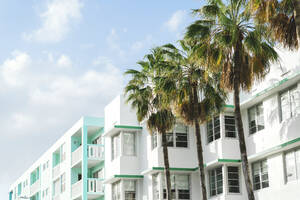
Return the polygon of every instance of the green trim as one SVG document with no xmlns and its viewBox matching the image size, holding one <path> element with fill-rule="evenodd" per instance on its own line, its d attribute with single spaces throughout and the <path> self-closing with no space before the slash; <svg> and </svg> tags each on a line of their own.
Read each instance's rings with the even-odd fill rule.
<svg viewBox="0 0 300 200">
<path fill-rule="evenodd" d="M 234 105 L 224 105 L 225 108 L 234 108 Z"/>
<path fill-rule="evenodd" d="M 263 156 L 262 155 L 271 153 L 271 155 L 273 151 L 275 151 L 280 150 L 280 149 L 292 144 L 299 142 L 300 142 L 300 137 L 295 139 L 294 139 L 284 143 L 270 148 L 261 152 L 248 157 L 248 158 L 252 158 L 251 159 L 259 156 Z"/>
<path fill-rule="evenodd" d="M 287 142 L 280 145 L 282 148 L 295 143 L 300 141 L 300 137 L 298 138 L 297 138 L 293 140 Z"/>
<path fill-rule="evenodd" d="M 218 162 L 224 162 L 237 163 L 241 162 L 241 160 L 233 159 L 218 159 Z"/>
<path fill-rule="evenodd" d="M 114 125 L 114 128 L 119 128 L 132 129 L 142 130 L 142 127 L 140 126 L 135 126 L 121 125 Z"/>
<path fill-rule="evenodd" d="M 144 176 L 142 175 L 114 175 L 114 178 L 144 178 Z"/>
<path fill-rule="evenodd" d="M 170 168 L 170 171 L 195 171 L 199 168 Z M 163 170 L 166 168 L 162 167 L 152 167 L 152 170 Z"/>
</svg>

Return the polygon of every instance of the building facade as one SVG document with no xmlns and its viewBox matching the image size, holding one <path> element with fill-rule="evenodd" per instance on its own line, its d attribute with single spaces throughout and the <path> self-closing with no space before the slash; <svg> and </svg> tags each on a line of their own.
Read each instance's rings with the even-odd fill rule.
<svg viewBox="0 0 300 200">
<path fill-rule="evenodd" d="M 161 136 L 156 133 L 149 134 L 145 122 L 139 123 L 136 118 L 135 111 L 131 109 L 122 96 L 117 97 L 105 107 L 105 118 L 98 118 L 84 117 L 78 122 L 10 187 L 9 200 L 15 200 L 28 197 L 32 200 L 85 200 L 89 199 L 122 200 L 163 200 L 166 196 Z M 278 200 L 289 199 L 294 200 L 300 199 L 300 74 L 294 74 L 268 88 L 264 88 L 259 92 L 253 92 L 247 96 L 241 105 L 243 123 L 253 186 L 256 198 L 260 200 Z M 239 200 L 248 199 L 242 173 L 238 139 L 233 115 L 234 107 L 231 102 L 225 106 L 224 112 L 217 116 L 212 116 L 211 120 L 201 126 L 201 135 L 203 146 L 207 191 L 209 199 L 218 200 Z M 201 199 L 200 181 L 197 163 L 196 141 L 193 127 L 188 127 L 179 121 L 167 135 L 172 187 L 172 197 L 176 200 L 196 200 Z"/>
</svg>

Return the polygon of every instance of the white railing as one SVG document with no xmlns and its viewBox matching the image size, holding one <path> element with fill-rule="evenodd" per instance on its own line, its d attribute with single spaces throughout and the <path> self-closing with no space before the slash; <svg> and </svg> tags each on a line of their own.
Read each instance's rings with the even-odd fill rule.
<svg viewBox="0 0 300 200">
<path fill-rule="evenodd" d="M 89 178 L 88 181 L 88 192 L 95 193 L 104 193 L 104 187 L 103 180 L 101 179 Z"/>
<path fill-rule="evenodd" d="M 82 193 L 82 180 L 79 181 L 72 185 L 72 199 L 79 197 Z"/>
<path fill-rule="evenodd" d="M 34 195 L 36 193 L 40 190 L 40 179 L 38 180 L 30 186 L 30 196 Z"/>
<path fill-rule="evenodd" d="M 59 194 L 55 196 L 54 195 L 53 200 L 60 200 L 61 199 Z"/>
<path fill-rule="evenodd" d="M 58 164 L 58 165 L 54 167 L 52 171 L 52 175 L 53 179 L 54 179 L 60 175 L 60 164 Z"/>
<path fill-rule="evenodd" d="M 102 145 L 88 145 L 88 158 L 97 159 L 104 159 L 104 149 Z"/>
<path fill-rule="evenodd" d="M 72 164 L 71 162 L 72 166 L 76 164 L 81 160 L 82 156 L 82 146 L 81 146 L 78 148 L 73 152 L 72 153 Z"/>
</svg>

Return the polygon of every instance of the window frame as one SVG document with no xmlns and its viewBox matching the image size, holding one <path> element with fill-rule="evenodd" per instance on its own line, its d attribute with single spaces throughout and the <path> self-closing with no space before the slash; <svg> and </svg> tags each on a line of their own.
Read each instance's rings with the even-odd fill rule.
<svg viewBox="0 0 300 200">
<path fill-rule="evenodd" d="M 279 115 L 280 121 L 281 122 L 288 119 L 293 118 L 297 113 L 296 114 L 297 110 L 297 106 L 294 111 L 296 113 L 293 113 L 291 106 L 291 98 L 290 91 L 294 90 L 294 89 L 299 93 L 300 93 L 298 86 L 298 84 L 295 84 L 285 89 L 280 92 L 279 93 L 278 97 L 279 105 L 279 113 L 280 111 Z M 282 103 L 282 99 L 281 98 L 283 94 L 286 94 L 284 93 L 288 93 L 289 103 L 288 101 L 289 105 L 289 109 L 290 115 L 287 119 L 283 119 Z M 299 101 L 300 99 L 300 94 L 297 95 L 299 95 Z M 300 102 L 299 103 L 300 105 Z"/>
<path fill-rule="evenodd" d="M 241 173 L 240 166 L 236 165 L 227 165 L 226 168 L 227 185 L 227 190 L 229 194 L 241 194 Z M 229 172 L 228 168 L 231 167 L 235 167 L 239 170 L 237 171 L 238 177 L 238 186 L 239 192 L 230 192 L 229 177 Z"/>
<path fill-rule="evenodd" d="M 264 120 L 265 115 L 264 111 L 265 111 L 263 102 L 259 102 L 252 106 L 247 109 L 248 121 L 248 135 L 250 136 L 255 134 L 265 129 L 265 118 Z M 263 114 L 262 112 L 263 118 L 263 128 L 259 130 L 258 117 L 258 107 L 261 105 L 263 109 Z M 255 109 L 255 132 L 252 133 L 251 130 L 251 128 L 254 128 L 250 126 L 251 121 L 250 118 L 250 111 L 251 109 Z"/>
<path fill-rule="evenodd" d="M 269 170 L 268 161 L 267 159 L 264 159 L 260 160 L 253 162 L 251 166 L 252 168 L 252 177 L 253 189 L 254 191 L 258 191 L 263 189 L 268 188 L 270 187 L 269 174 Z M 260 185 L 258 189 L 255 188 L 255 178 L 254 169 L 254 165 L 258 163 L 259 165 L 259 183 Z M 267 181 L 268 185 L 267 187 L 263 187 L 263 182 L 267 182 L 266 181 L 262 181 L 262 176 L 266 174 L 263 174 L 262 169 L 263 171 L 263 162 L 266 162 L 267 168 L 267 173 L 268 179 Z"/>
<path fill-rule="evenodd" d="M 125 131 L 123 131 L 121 132 L 122 136 L 120 137 L 123 137 L 121 141 L 120 139 L 120 143 L 122 143 L 120 145 L 122 149 L 121 153 L 120 151 L 120 157 L 121 155 L 124 156 L 137 156 L 137 132 Z M 125 143 L 125 134 L 132 134 L 135 136 L 133 137 L 134 139 L 133 143 L 134 141 L 133 147 L 134 145 L 134 151 L 132 155 L 130 154 L 126 154 L 125 151 L 126 146 Z"/>
<path fill-rule="evenodd" d="M 175 196 L 176 197 L 171 199 L 176 200 L 185 200 L 179 198 L 179 189 L 177 185 L 177 178 L 175 177 L 182 176 L 187 176 L 188 180 L 189 199 L 186 200 L 192 200 L 192 189 L 191 174 L 187 173 L 176 173 L 174 174 L 170 174 L 171 181 L 171 195 L 173 192 Z M 163 200 L 166 200 L 166 198 L 164 198 L 166 191 L 165 185 L 166 185 L 165 181 L 165 177 L 163 173 L 161 173 L 162 189 L 162 195 L 159 197 L 162 197 Z M 174 186 L 174 190 L 172 187 L 172 186 Z"/>
<path fill-rule="evenodd" d="M 300 167 L 298 170 L 297 167 L 297 157 L 296 152 L 299 152 L 300 155 L 300 147 L 295 147 L 297 148 L 294 148 L 285 152 L 284 152 L 283 156 L 284 168 L 284 172 L 285 184 L 289 184 L 287 183 L 292 182 L 300 180 Z M 294 159 L 293 161 L 295 169 L 295 176 L 296 176 L 294 180 L 292 180 L 288 181 L 287 172 L 287 168 L 286 155 L 290 153 L 293 153 Z M 298 161 L 299 162 L 300 164 L 300 161 Z"/>
<path fill-rule="evenodd" d="M 126 179 L 122 181 L 123 187 L 123 191 L 120 191 L 124 193 L 124 200 L 126 200 L 126 193 L 125 184 L 127 182 L 133 182 L 134 184 L 134 190 L 135 196 L 134 200 L 135 200 L 139 199 L 136 197 L 138 197 L 138 193 L 137 186 L 138 188 L 137 180 L 131 180 L 127 179 L 126 181 Z M 127 199 L 128 200 L 133 200 L 131 199 Z M 130 191 L 128 192 L 132 192 L 134 191 Z"/>
<path fill-rule="evenodd" d="M 215 115 L 217 116 L 212 116 L 212 118 L 206 122 L 206 138 L 207 144 L 209 144 L 219 139 L 221 139 L 222 136 L 221 131 L 221 122 L 220 115 Z M 219 137 L 217 139 L 216 136 L 217 134 L 215 132 L 215 119 L 217 118 L 219 122 L 219 134 L 218 132 Z M 209 138 L 209 129 L 208 131 L 209 126 L 207 125 L 211 122 L 212 124 L 212 138 L 213 138 L 210 142 L 209 140 L 210 136 Z"/>
<path fill-rule="evenodd" d="M 151 150 L 153 150 L 158 147 L 158 133 L 157 132 L 153 132 L 151 135 Z"/>
<path fill-rule="evenodd" d="M 189 128 L 190 127 L 184 124 L 185 123 L 178 122 L 174 125 L 174 129 L 173 127 L 172 131 L 166 133 L 167 139 L 167 143 L 170 143 L 171 143 L 169 140 L 168 142 L 168 137 L 172 137 L 172 141 L 172 146 L 171 146 L 168 144 L 167 144 L 168 148 L 185 148 L 185 149 L 190 147 L 189 129 Z M 183 124 L 181 125 L 185 126 L 186 130 L 186 136 L 187 140 L 186 143 L 187 145 L 188 146 L 184 147 L 177 146 L 177 133 L 179 132 L 176 132 L 176 125 L 178 124 Z M 181 134 L 183 133 L 178 133 Z M 161 139 L 162 141 L 162 136 Z M 162 142 L 161 143 L 162 145 Z"/>
<path fill-rule="evenodd" d="M 223 114 L 224 126 L 224 134 L 225 138 L 230 139 L 237 139 L 237 132 L 238 134 L 237 130 L 235 117 L 233 113 L 225 113 Z M 226 129 L 226 117 L 233 117 L 235 130 L 234 132 L 235 136 L 234 137 L 230 137 L 225 134 L 227 134 Z M 233 126 L 230 124 L 229 124 L 229 125 Z M 231 132 L 232 134 L 232 131 Z"/>
<path fill-rule="evenodd" d="M 118 132 L 118 133 L 112 136 L 111 139 L 111 161 L 113 161 L 120 157 L 121 155 L 122 144 L 121 143 L 121 132 Z M 118 138 L 118 144 L 115 144 L 115 140 L 113 139 Z M 115 145 L 119 145 L 119 148 L 116 147 L 116 149 L 115 149 Z"/>
<path fill-rule="evenodd" d="M 209 197 L 215 197 L 219 195 L 222 195 L 224 192 L 224 179 L 223 168 L 224 166 L 222 165 L 220 166 L 218 166 L 209 170 L 208 171 L 208 185 L 209 193 Z M 222 185 L 221 183 L 222 187 L 222 192 L 220 193 L 218 193 L 218 186 L 217 181 L 218 183 L 217 176 L 218 176 L 217 171 L 219 169 L 221 169 L 222 175 L 221 173 L 222 177 Z M 211 180 L 211 172 L 214 172 L 215 179 L 214 181 L 216 194 L 214 195 L 212 195 L 211 189 L 212 191 L 211 185 L 212 187 Z"/>
</svg>

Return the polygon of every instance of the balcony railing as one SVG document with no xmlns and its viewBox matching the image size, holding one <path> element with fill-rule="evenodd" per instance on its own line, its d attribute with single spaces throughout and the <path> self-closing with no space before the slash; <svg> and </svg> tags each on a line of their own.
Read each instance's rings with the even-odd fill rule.
<svg viewBox="0 0 300 200">
<path fill-rule="evenodd" d="M 74 199 L 78 197 L 82 194 L 82 180 L 79 181 L 72 185 L 72 199 Z"/>
<path fill-rule="evenodd" d="M 60 172 L 60 165 L 59 164 L 53 168 L 52 175 L 53 179 L 57 178 L 58 176 L 59 178 Z"/>
<path fill-rule="evenodd" d="M 71 162 L 72 166 L 73 166 L 79 162 L 82 158 L 82 146 L 78 147 L 73 153 L 72 151 L 72 164 Z"/>
<path fill-rule="evenodd" d="M 57 195 L 53 197 L 53 200 L 61 200 L 60 195 Z"/>
<path fill-rule="evenodd" d="M 34 195 L 36 193 L 40 190 L 40 179 L 38 180 L 30 186 L 30 196 Z"/>
<path fill-rule="evenodd" d="M 88 192 L 91 193 L 104 193 L 104 186 L 103 181 L 102 179 L 90 178 L 88 180 Z"/>
<path fill-rule="evenodd" d="M 104 147 L 101 145 L 88 145 L 88 158 L 94 159 L 98 159 L 100 160 L 104 159 Z"/>
</svg>

